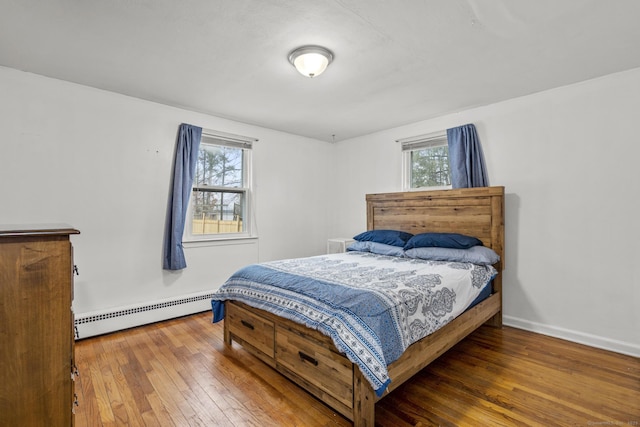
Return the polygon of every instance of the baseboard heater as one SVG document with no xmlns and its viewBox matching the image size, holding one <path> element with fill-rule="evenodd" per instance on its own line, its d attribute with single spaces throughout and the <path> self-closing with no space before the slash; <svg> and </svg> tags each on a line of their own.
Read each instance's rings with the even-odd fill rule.
<svg viewBox="0 0 640 427">
<path fill-rule="evenodd" d="M 112 309 L 87 313 L 77 314 L 74 323 L 76 340 L 104 334 L 160 321 L 205 311 L 211 310 L 211 299 L 214 292 L 208 292 L 188 295 Z"/>
</svg>

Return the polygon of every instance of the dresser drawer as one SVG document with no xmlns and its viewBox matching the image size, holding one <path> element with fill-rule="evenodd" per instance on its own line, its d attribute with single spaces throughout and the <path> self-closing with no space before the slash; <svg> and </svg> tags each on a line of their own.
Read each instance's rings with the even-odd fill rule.
<svg viewBox="0 0 640 427">
<path fill-rule="evenodd" d="M 226 313 L 225 322 L 229 322 L 228 327 L 230 333 L 236 341 L 240 342 L 244 346 L 248 345 L 261 352 L 272 359 L 275 357 L 274 344 L 274 322 L 252 313 L 234 304 L 226 304 Z"/>
<path fill-rule="evenodd" d="M 332 398 L 349 408 L 353 408 L 353 365 L 347 358 L 331 349 L 333 346 L 322 346 L 316 341 L 311 341 L 300 331 L 276 325 L 276 357 L 278 369 L 289 375 L 294 375 L 303 380 L 307 384 L 306 388 L 321 399 Z"/>
</svg>

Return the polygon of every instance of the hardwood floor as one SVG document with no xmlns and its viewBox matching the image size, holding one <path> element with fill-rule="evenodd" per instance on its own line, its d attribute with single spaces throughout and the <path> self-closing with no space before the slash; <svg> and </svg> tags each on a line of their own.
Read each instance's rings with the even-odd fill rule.
<svg viewBox="0 0 640 427">
<path fill-rule="evenodd" d="M 76 383 L 79 405 L 76 409 L 76 427 L 99 426 L 351 426 L 350 422 L 327 407 L 235 344 L 229 349 L 222 342 L 222 322 L 212 325 L 210 312 L 185 317 L 103 336 L 81 340 L 76 343 L 76 359 L 80 374 Z M 500 329 L 483 326 L 409 381 L 379 402 L 376 409 L 376 426 L 640 426 L 640 359 L 588 347 L 508 327 Z"/>
</svg>

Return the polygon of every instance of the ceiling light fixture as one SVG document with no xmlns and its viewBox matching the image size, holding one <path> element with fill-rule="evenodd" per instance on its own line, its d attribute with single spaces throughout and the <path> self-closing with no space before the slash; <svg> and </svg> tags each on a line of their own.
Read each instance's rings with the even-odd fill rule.
<svg viewBox="0 0 640 427">
<path fill-rule="evenodd" d="M 289 55 L 289 62 L 304 76 L 312 78 L 321 74 L 333 60 L 333 54 L 328 49 L 318 46 L 303 46 L 292 51 Z"/>
</svg>

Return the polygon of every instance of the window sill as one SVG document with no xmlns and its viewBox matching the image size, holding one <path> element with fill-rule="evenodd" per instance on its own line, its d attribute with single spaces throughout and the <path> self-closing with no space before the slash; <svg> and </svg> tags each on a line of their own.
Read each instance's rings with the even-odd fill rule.
<svg viewBox="0 0 640 427">
<path fill-rule="evenodd" d="M 402 190 L 406 192 L 417 191 L 428 191 L 447 190 L 452 189 L 452 185 L 448 185 L 446 186 L 438 186 L 426 187 L 422 187 L 408 188 Z"/>
<path fill-rule="evenodd" d="M 244 244 L 252 244 L 257 242 L 258 238 L 257 236 L 232 236 L 228 237 L 214 238 L 205 239 L 183 240 L 183 247 L 188 248 L 206 247 L 215 246 L 235 245 Z"/>
</svg>

